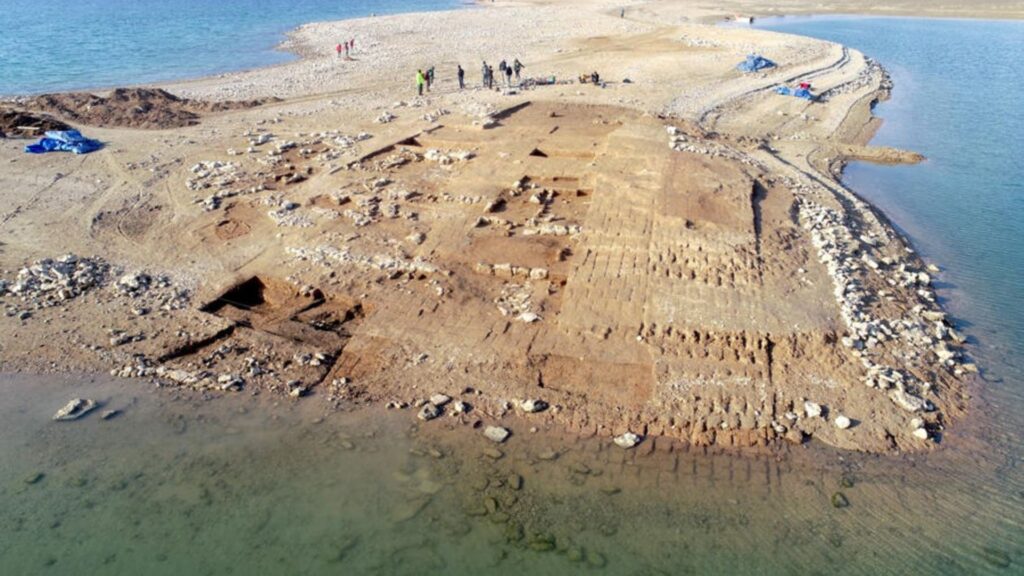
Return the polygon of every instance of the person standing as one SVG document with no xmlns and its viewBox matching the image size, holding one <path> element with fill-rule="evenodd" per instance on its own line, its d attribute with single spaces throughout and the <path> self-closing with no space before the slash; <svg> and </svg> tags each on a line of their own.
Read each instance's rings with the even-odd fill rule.
<svg viewBox="0 0 1024 576">
<path fill-rule="evenodd" d="M 342 57 L 341 56 L 342 48 L 342 44 L 338 43 L 335 48 L 338 58 Z"/>
<path fill-rule="evenodd" d="M 417 70 L 416 79 L 416 83 L 419 95 L 422 96 L 423 94 L 423 90 L 425 82 L 425 78 L 422 70 Z"/>
<path fill-rule="evenodd" d="M 516 81 L 520 81 L 520 72 L 525 66 L 516 58 L 514 61 L 513 65 Z"/>
<path fill-rule="evenodd" d="M 457 74 L 460 91 L 465 88 L 464 79 L 465 72 L 460 63 L 457 67 Z"/>
<path fill-rule="evenodd" d="M 486 87 L 488 83 L 487 79 L 488 73 L 488 66 L 485 60 L 484 62 L 483 60 L 481 74 L 482 72 L 482 87 Z"/>
<path fill-rule="evenodd" d="M 494 70 L 493 66 L 488 66 L 488 89 L 493 89 L 494 85 Z"/>
<path fill-rule="evenodd" d="M 503 59 L 499 64 L 498 69 L 500 75 L 504 76 L 506 70 L 508 66 L 507 62 Z"/>
<path fill-rule="evenodd" d="M 426 85 L 428 93 L 431 89 L 432 85 L 434 81 L 435 73 L 435 67 L 431 66 L 426 73 Z"/>
<path fill-rule="evenodd" d="M 506 66 L 505 70 L 506 84 L 507 87 L 511 87 L 511 84 L 513 72 L 512 66 Z"/>
</svg>

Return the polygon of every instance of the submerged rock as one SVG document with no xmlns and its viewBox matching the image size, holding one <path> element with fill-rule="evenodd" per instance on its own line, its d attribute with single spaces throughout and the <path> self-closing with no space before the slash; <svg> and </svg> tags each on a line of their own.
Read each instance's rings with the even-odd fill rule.
<svg viewBox="0 0 1024 576">
<path fill-rule="evenodd" d="M 53 420 L 58 421 L 70 421 L 79 419 L 98 406 L 96 402 L 90 399 L 85 399 L 77 398 L 70 401 L 53 416 Z"/>
<path fill-rule="evenodd" d="M 835 492 L 831 497 L 831 503 L 834 508 L 844 508 L 849 506 L 849 501 L 843 492 Z"/>
<path fill-rule="evenodd" d="M 991 565 L 1000 568 L 1006 568 L 1010 566 L 1012 562 L 1009 554 L 1001 550 L 987 546 L 982 548 L 982 557 Z"/>
<path fill-rule="evenodd" d="M 585 558 L 588 565 L 595 568 L 603 568 L 607 563 L 607 559 L 602 553 L 595 551 L 587 550 L 585 554 Z"/>
</svg>

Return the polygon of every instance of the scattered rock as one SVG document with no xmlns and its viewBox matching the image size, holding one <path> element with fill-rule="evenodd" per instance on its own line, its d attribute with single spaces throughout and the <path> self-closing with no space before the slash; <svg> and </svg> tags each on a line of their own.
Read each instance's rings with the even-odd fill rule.
<svg viewBox="0 0 1024 576">
<path fill-rule="evenodd" d="M 841 430 L 848 429 L 852 424 L 851 420 L 847 417 L 843 415 L 840 415 L 836 417 L 834 422 L 836 427 Z"/>
<path fill-rule="evenodd" d="M 545 401 L 540 399 L 528 399 L 521 402 L 521 407 L 524 412 L 531 413 L 540 412 L 548 408 L 549 404 Z"/>
<path fill-rule="evenodd" d="M 430 402 L 424 404 L 417 416 L 420 420 L 427 421 L 433 420 L 441 415 L 442 411 L 438 406 Z"/>
<path fill-rule="evenodd" d="M 84 416 L 98 406 L 96 402 L 90 399 L 85 399 L 77 398 L 70 401 L 53 416 L 53 420 L 58 421 L 69 421 L 76 420 Z"/>
<path fill-rule="evenodd" d="M 927 429 L 923 427 L 913 429 L 912 435 L 916 438 L 923 440 L 928 440 L 929 436 Z"/>
<path fill-rule="evenodd" d="M 804 406 L 804 411 L 807 418 L 813 418 L 820 417 L 822 413 L 822 409 L 820 405 L 814 402 L 809 401 L 805 401 Z"/>
<path fill-rule="evenodd" d="M 613 441 L 616 445 L 625 449 L 629 449 L 634 447 L 642 441 L 641 437 L 631 432 L 627 432 L 614 438 Z"/>
<path fill-rule="evenodd" d="M 553 461 L 557 459 L 561 455 L 556 451 L 551 449 L 540 452 L 537 456 L 540 460 L 547 461 Z"/>
<path fill-rule="evenodd" d="M 443 407 L 451 401 L 450 397 L 444 394 L 436 394 L 431 396 L 429 400 L 431 404 L 433 404 L 438 407 Z"/>
<path fill-rule="evenodd" d="M 488 426 L 484 432 L 484 436 L 496 443 L 503 443 L 510 435 L 510 431 L 502 427 L 492 426 Z"/>
<path fill-rule="evenodd" d="M 835 492 L 831 497 L 831 503 L 834 508 L 844 508 L 849 506 L 849 501 L 843 492 Z"/>
</svg>

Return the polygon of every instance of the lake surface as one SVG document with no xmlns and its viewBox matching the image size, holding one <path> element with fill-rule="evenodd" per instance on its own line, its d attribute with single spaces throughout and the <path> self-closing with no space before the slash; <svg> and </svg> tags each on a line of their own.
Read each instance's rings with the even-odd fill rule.
<svg viewBox="0 0 1024 576">
<path fill-rule="evenodd" d="M 304 23 L 392 13 L 449 9 L 458 5 L 461 0 L 221 0 L 215 1 L 197 0 L 0 0 L 0 21 L 5 32 L 0 35 L 0 95 L 25 94 L 146 83 L 196 77 L 280 63 L 295 57 L 274 49 L 288 31 Z"/>
<path fill-rule="evenodd" d="M 648 441 L 633 451 L 620 450 L 604 438 L 574 439 L 543 431 L 529 433 L 530 420 L 510 421 L 514 434 L 497 455 L 479 431 L 438 420 L 418 427 L 411 411 L 370 410 L 329 414 L 316 397 L 295 401 L 240 394 L 211 399 L 145 384 L 82 376 L 51 378 L 0 374 L 0 568 L 10 574 L 569 574 L 997 574 L 1024 574 L 1024 475 L 1021 310 L 1021 169 L 1011 161 L 1022 152 L 1014 78 L 998 71 L 1019 40 L 1013 24 L 923 20 L 815 19 L 780 23 L 784 30 L 817 35 L 847 34 L 842 40 L 878 59 L 895 73 L 895 97 L 877 110 L 887 121 L 876 141 L 921 150 L 931 159 L 921 166 L 891 168 L 851 165 L 846 182 L 885 210 L 930 260 L 942 265 L 940 293 L 971 335 L 987 381 L 976 390 L 971 417 L 945 436 L 944 447 L 928 456 L 865 456 L 809 445 L 774 456 L 712 454 Z M 51 422 L 49 417 L 70 398 L 91 396 L 124 413 L 107 422 L 96 413 L 74 423 Z M 946 70 L 932 60 L 970 53 L 970 62 Z M 987 94 L 978 94 L 977 70 L 989 80 Z"/>
</svg>

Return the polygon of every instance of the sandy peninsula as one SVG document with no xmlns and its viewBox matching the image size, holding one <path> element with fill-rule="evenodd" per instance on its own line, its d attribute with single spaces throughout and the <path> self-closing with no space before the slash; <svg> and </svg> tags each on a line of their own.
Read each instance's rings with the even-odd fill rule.
<svg viewBox="0 0 1024 576">
<path fill-rule="evenodd" d="M 24 98 L 7 105 L 26 113 L 49 112 L 107 145 L 86 156 L 22 154 L 23 139 L 0 140 L 0 304 L 0 359 L 6 371 L 102 372 L 206 391 L 210 397 L 245 393 L 347 409 L 363 406 L 407 410 L 411 419 L 449 419 L 469 427 L 527 433 L 530 428 L 555 428 L 617 440 L 624 447 L 657 436 L 701 446 L 766 447 L 817 440 L 841 448 L 874 452 L 930 450 L 965 412 L 974 367 L 964 355 L 961 337 L 935 301 L 935 273 L 879 213 L 837 182 L 838 171 L 849 158 L 901 163 L 921 160 L 914 152 L 866 146 L 876 126 L 869 109 L 891 89 L 884 67 L 854 49 L 800 37 L 711 24 L 724 16 L 822 11 L 802 1 L 768 6 L 737 2 L 710 9 L 657 2 L 622 4 L 596 0 L 545 3 L 501 2 L 448 12 L 377 17 L 304 26 L 291 35 L 286 46 L 304 57 L 292 64 L 163 86 L 163 91 L 128 91 L 67 111 L 68 96 L 52 105 Z M 522 60 L 522 78 L 556 83 L 481 89 L 481 64 Z M 1017 4 L 927 5 L 935 15 L 1021 15 Z M 832 5 L 835 11 L 901 13 L 914 3 Z M 755 51 L 779 66 L 749 75 L 734 67 Z M 776 88 L 811 82 L 817 102 L 777 95 Z M 434 66 L 437 80 L 424 96 L 416 95 L 415 71 Z M 350 60 L 333 54 L 337 40 L 357 39 Z M 457 89 L 455 65 L 466 68 L 467 90 Z M 600 85 L 578 80 L 597 71 Z"/>
</svg>

